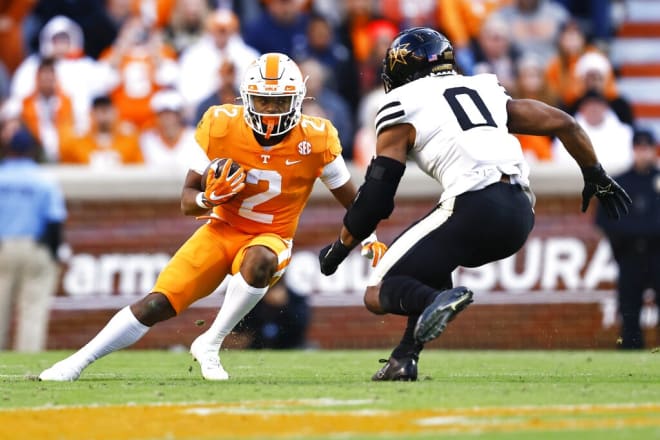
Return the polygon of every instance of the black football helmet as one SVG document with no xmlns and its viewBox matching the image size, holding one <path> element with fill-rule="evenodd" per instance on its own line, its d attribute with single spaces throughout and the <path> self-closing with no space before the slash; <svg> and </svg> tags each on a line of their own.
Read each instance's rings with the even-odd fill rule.
<svg viewBox="0 0 660 440">
<path fill-rule="evenodd" d="M 383 72 L 381 76 L 386 93 L 399 86 L 434 73 L 446 74 L 455 73 L 454 50 L 449 40 L 442 34 L 428 27 L 415 27 L 404 31 L 398 34 L 393 41 L 387 51 L 383 63 Z"/>
</svg>

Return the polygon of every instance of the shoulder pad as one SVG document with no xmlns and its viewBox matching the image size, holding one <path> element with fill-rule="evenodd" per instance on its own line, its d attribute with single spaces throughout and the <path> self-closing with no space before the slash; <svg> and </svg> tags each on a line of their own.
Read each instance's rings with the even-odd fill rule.
<svg viewBox="0 0 660 440">
<path fill-rule="evenodd" d="M 389 99 L 381 102 L 381 105 L 377 112 L 375 120 L 375 126 L 377 135 L 384 128 L 388 126 L 398 124 L 406 121 L 407 113 L 402 103 L 399 99 L 399 97 L 392 93 L 388 94 Z M 396 89 L 391 92 L 394 92 L 398 89 Z"/>
<path fill-rule="evenodd" d="M 205 114 L 203 119 L 209 118 L 208 125 L 209 123 L 209 133 L 210 137 L 223 137 L 229 131 L 231 124 L 238 120 L 242 120 L 242 115 L 243 107 L 237 105 L 225 104 L 222 105 L 210 107 Z"/>
<path fill-rule="evenodd" d="M 323 144 L 338 136 L 337 130 L 329 119 L 321 117 L 316 117 L 305 115 L 302 116 L 299 126 L 302 131 L 305 138 L 311 141 L 316 139 L 316 144 L 323 143 Z M 322 142 L 318 141 L 322 139 Z"/>
<path fill-rule="evenodd" d="M 299 124 L 305 135 L 309 137 L 320 136 L 326 136 L 332 125 L 328 119 L 320 117 L 316 117 L 303 114 Z"/>
</svg>

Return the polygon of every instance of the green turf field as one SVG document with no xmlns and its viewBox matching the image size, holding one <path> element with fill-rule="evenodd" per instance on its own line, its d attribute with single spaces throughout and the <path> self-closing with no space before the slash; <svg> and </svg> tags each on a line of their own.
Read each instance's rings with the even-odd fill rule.
<svg viewBox="0 0 660 440">
<path fill-rule="evenodd" d="M 71 383 L 47 383 L 34 380 L 40 371 L 69 353 L 53 352 L 34 355 L 0 353 L 0 439 L 136 439 L 144 440 L 167 439 L 293 438 L 326 439 L 415 439 L 448 438 L 473 439 L 660 439 L 660 352 L 567 351 L 424 351 L 419 365 L 420 379 L 414 383 L 373 383 L 369 378 L 380 367 L 377 360 L 388 351 L 222 351 L 222 361 L 232 378 L 226 382 L 206 382 L 200 378 L 198 368 L 187 353 L 124 350 L 97 361 L 85 371 L 79 381 Z"/>
</svg>

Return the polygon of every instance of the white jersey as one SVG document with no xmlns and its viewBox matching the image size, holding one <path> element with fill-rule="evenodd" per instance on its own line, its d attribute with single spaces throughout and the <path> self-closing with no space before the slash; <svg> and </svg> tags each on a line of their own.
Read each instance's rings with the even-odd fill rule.
<svg viewBox="0 0 660 440">
<path fill-rule="evenodd" d="M 481 189 L 500 180 L 503 174 L 510 175 L 513 183 L 518 183 L 525 187 L 529 187 L 529 166 L 525 161 L 521 146 L 517 139 L 508 132 L 506 104 L 510 98 L 492 73 L 472 76 L 453 75 L 424 77 L 396 88 L 386 94 L 376 118 L 376 133 L 389 126 L 399 124 L 411 124 L 417 130 L 414 145 L 409 154 L 409 158 L 415 161 L 422 170 L 440 183 L 442 188 L 440 202 L 467 192 Z"/>
</svg>

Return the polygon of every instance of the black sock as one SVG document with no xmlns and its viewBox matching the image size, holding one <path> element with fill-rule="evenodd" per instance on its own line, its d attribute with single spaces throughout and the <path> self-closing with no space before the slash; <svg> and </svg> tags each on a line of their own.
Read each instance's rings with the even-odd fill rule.
<svg viewBox="0 0 660 440">
<path fill-rule="evenodd" d="M 407 325 L 402 338 L 399 344 L 392 352 L 391 356 L 397 359 L 408 357 L 412 357 L 416 360 L 419 360 L 419 354 L 423 348 L 423 344 L 417 344 L 414 339 L 414 331 L 418 317 L 417 315 L 413 316 L 409 316 L 408 319 Z"/>
<path fill-rule="evenodd" d="M 379 294 L 379 300 L 381 307 L 385 312 L 405 316 L 420 315 L 423 311 L 433 300 L 439 291 L 424 284 L 409 276 L 396 276 L 385 279 L 382 283 Z"/>
</svg>

